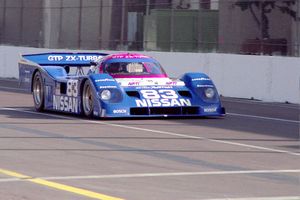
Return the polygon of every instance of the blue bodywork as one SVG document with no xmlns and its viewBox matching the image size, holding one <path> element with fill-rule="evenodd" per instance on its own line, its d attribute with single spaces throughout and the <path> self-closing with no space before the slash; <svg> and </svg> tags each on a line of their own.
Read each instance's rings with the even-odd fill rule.
<svg viewBox="0 0 300 200">
<path fill-rule="evenodd" d="M 101 59 L 108 55 L 101 53 L 43 53 L 39 54 L 22 55 L 19 65 L 20 86 L 32 93 L 33 78 L 36 72 L 40 72 L 42 76 L 44 96 L 44 109 L 69 113 L 82 114 L 82 92 L 84 83 L 87 81 L 91 82 L 93 97 L 93 115 L 97 117 L 163 117 L 200 116 L 224 116 L 225 110 L 222 106 L 215 86 L 210 78 L 206 75 L 202 73 L 186 73 L 178 81 L 185 83 L 182 85 L 148 85 L 122 86 L 118 81 L 108 74 L 102 73 L 87 73 L 90 66 L 91 61 L 96 61 L 101 62 Z M 103 90 L 109 90 L 112 97 L 108 100 L 102 100 L 100 95 Z M 208 87 L 215 91 L 215 95 L 211 98 L 206 98 L 205 91 Z M 73 68 L 73 72 L 68 72 L 69 68 Z M 127 59 L 117 58 L 122 62 Z M 157 96 L 152 99 L 151 95 Z M 138 59 L 143 61 L 143 57 Z M 144 59 L 149 61 L 149 57 Z"/>
</svg>

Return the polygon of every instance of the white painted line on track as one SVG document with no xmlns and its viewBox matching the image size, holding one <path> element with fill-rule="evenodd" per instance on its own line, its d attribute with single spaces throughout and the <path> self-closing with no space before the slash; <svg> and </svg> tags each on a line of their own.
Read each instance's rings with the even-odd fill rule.
<svg viewBox="0 0 300 200">
<path fill-rule="evenodd" d="M 10 78 L 5 78 L 1 77 L 0 80 L 1 81 L 15 82 L 19 82 L 19 80 L 18 79 Z"/>
<path fill-rule="evenodd" d="M 283 196 L 281 197 L 258 197 L 242 198 L 228 198 L 230 197 L 226 198 L 212 199 L 203 199 L 206 200 L 300 200 L 300 196 Z"/>
<path fill-rule="evenodd" d="M 300 123 L 300 121 L 294 120 L 290 120 L 278 118 L 265 117 L 261 116 L 249 115 L 244 114 L 232 113 L 225 113 L 228 115 L 242 117 L 254 118 L 267 120 L 278 121 L 285 122 L 296 123 Z"/>
<path fill-rule="evenodd" d="M 132 174 L 124 174 L 106 175 L 86 176 L 79 176 L 59 177 L 43 177 L 43 179 L 50 180 L 57 180 L 64 179 L 62 180 L 77 179 L 96 179 L 125 178 L 132 178 L 151 177 L 155 177 L 176 176 L 185 176 L 206 175 L 224 175 L 245 174 L 262 174 L 283 173 L 300 173 L 300 169 L 296 169 L 294 170 L 263 170 L 233 171 L 218 171 L 198 172 L 186 172 L 156 173 L 152 173 Z"/>
<path fill-rule="evenodd" d="M 46 177 L 34 177 L 39 179 L 48 180 L 70 180 L 91 179 L 105 179 L 126 178 L 136 178 L 155 177 L 159 177 L 180 176 L 205 176 L 226 175 L 236 175 L 257 174 L 274 174 L 293 173 L 300 174 L 300 169 L 290 169 L 286 170 L 255 170 L 233 171 L 217 171 L 195 172 L 180 172 L 158 173 L 148 173 L 128 174 L 124 174 L 102 175 L 96 175 L 74 176 L 68 176 Z M 0 179 L 0 182 L 2 182 L 25 181 L 26 180 L 14 178 L 2 178 L 4 179 Z"/>
<path fill-rule="evenodd" d="M 116 124 L 106 122 L 102 121 L 95 121 L 82 119 L 78 118 L 59 115 L 57 115 L 46 113 L 37 112 L 18 109 L 12 108 L 0 108 L 0 110 L 8 110 L 26 113 L 38 115 L 48 116 L 50 117 L 63 119 L 72 120 L 77 120 L 85 122 L 89 122 L 89 123 L 106 125 L 114 127 L 118 127 L 123 128 L 135 130 L 149 132 L 180 137 L 185 138 L 204 140 L 216 143 L 232 145 L 233 146 L 237 146 L 255 149 L 258 150 L 262 150 L 271 152 L 282 153 L 295 156 L 300 156 L 300 153 L 283 150 L 272 148 L 265 147 L 254 145 L 245 144 L 236 142 L 224 141 L 226 140 L 211 139 L 199 136 L 194 136 L 183 134 L 157 130 L 151 129 L 141 128 L 132 126 Z"/>
<path fill-rule="evenodd" d="M 0 86 L 0 89 L 5 89 L 17 91 L 28 91 L 26 89 L 16 88 L 10 87 Z"/>
<path fill-rule="evenodd" d="M 12 182 L 21 181 L 21 179 L 17 178 L 0 178 L 0 183 L 3 182 Z"/>
</svg>

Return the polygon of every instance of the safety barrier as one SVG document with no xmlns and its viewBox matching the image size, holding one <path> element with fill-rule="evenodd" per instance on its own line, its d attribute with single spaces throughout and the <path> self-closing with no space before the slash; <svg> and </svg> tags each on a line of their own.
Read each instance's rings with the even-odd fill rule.
<svg viewBox="0 0 300 200">
<path fill-rule="evenodd" d="M 190 53 L 168 52 L 140 52 L 153 57 L 159 61 L 167 72 L 170 77 L 178 77 L 186 72 L 203 72 L 207 74 L 212 78 L 218 89 L 220 94 L 224 96 L 242 98 L 251 98 L 271 102 L 282 102 L 299 103 L 300 95 L 300 59 L 293 57 L 266 56 L 244 55 L 223 54 L 209 53 Z M 45 49 L 22 47 L 0 46 L 0 77 L 13 78 L 18 78 L 18 62 L 20 58 L 20 54 L 25 54 L 47 52 L 63 52 L 72 50 L 61 50 Z M 116 53 L 112 51 L 98 51 L 101 52 Z"/>
</svg>

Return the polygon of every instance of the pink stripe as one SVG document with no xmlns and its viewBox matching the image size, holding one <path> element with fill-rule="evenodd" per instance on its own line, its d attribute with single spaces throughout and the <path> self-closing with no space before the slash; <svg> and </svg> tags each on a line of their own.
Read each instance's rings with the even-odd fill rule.
<svg viewBox="0 0 300 200">
<path fill-rule="evenodd" d="M 110 74 L 110 76 L 112 76 L 114 78 L 166 78 L 167 76 L 166 74 L 162 74 L 152 75 L 154 74 L 150 75 L 116 75 Z"/>
</svg>

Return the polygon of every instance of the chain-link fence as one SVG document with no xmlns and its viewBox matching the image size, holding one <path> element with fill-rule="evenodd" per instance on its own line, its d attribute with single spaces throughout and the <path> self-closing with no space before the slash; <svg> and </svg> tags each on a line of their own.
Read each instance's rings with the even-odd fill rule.
<svg viewBox="0 0 300 200">
<path fill-rule="evenodd" d="M 51 48 L 127 50 L 198 52 L 213 52 L 247 54 L 257 54 L 299 56 L 300 52 L 299 47 L 299 0 L 0 0 L 0 44 Z"/>
</svg>

